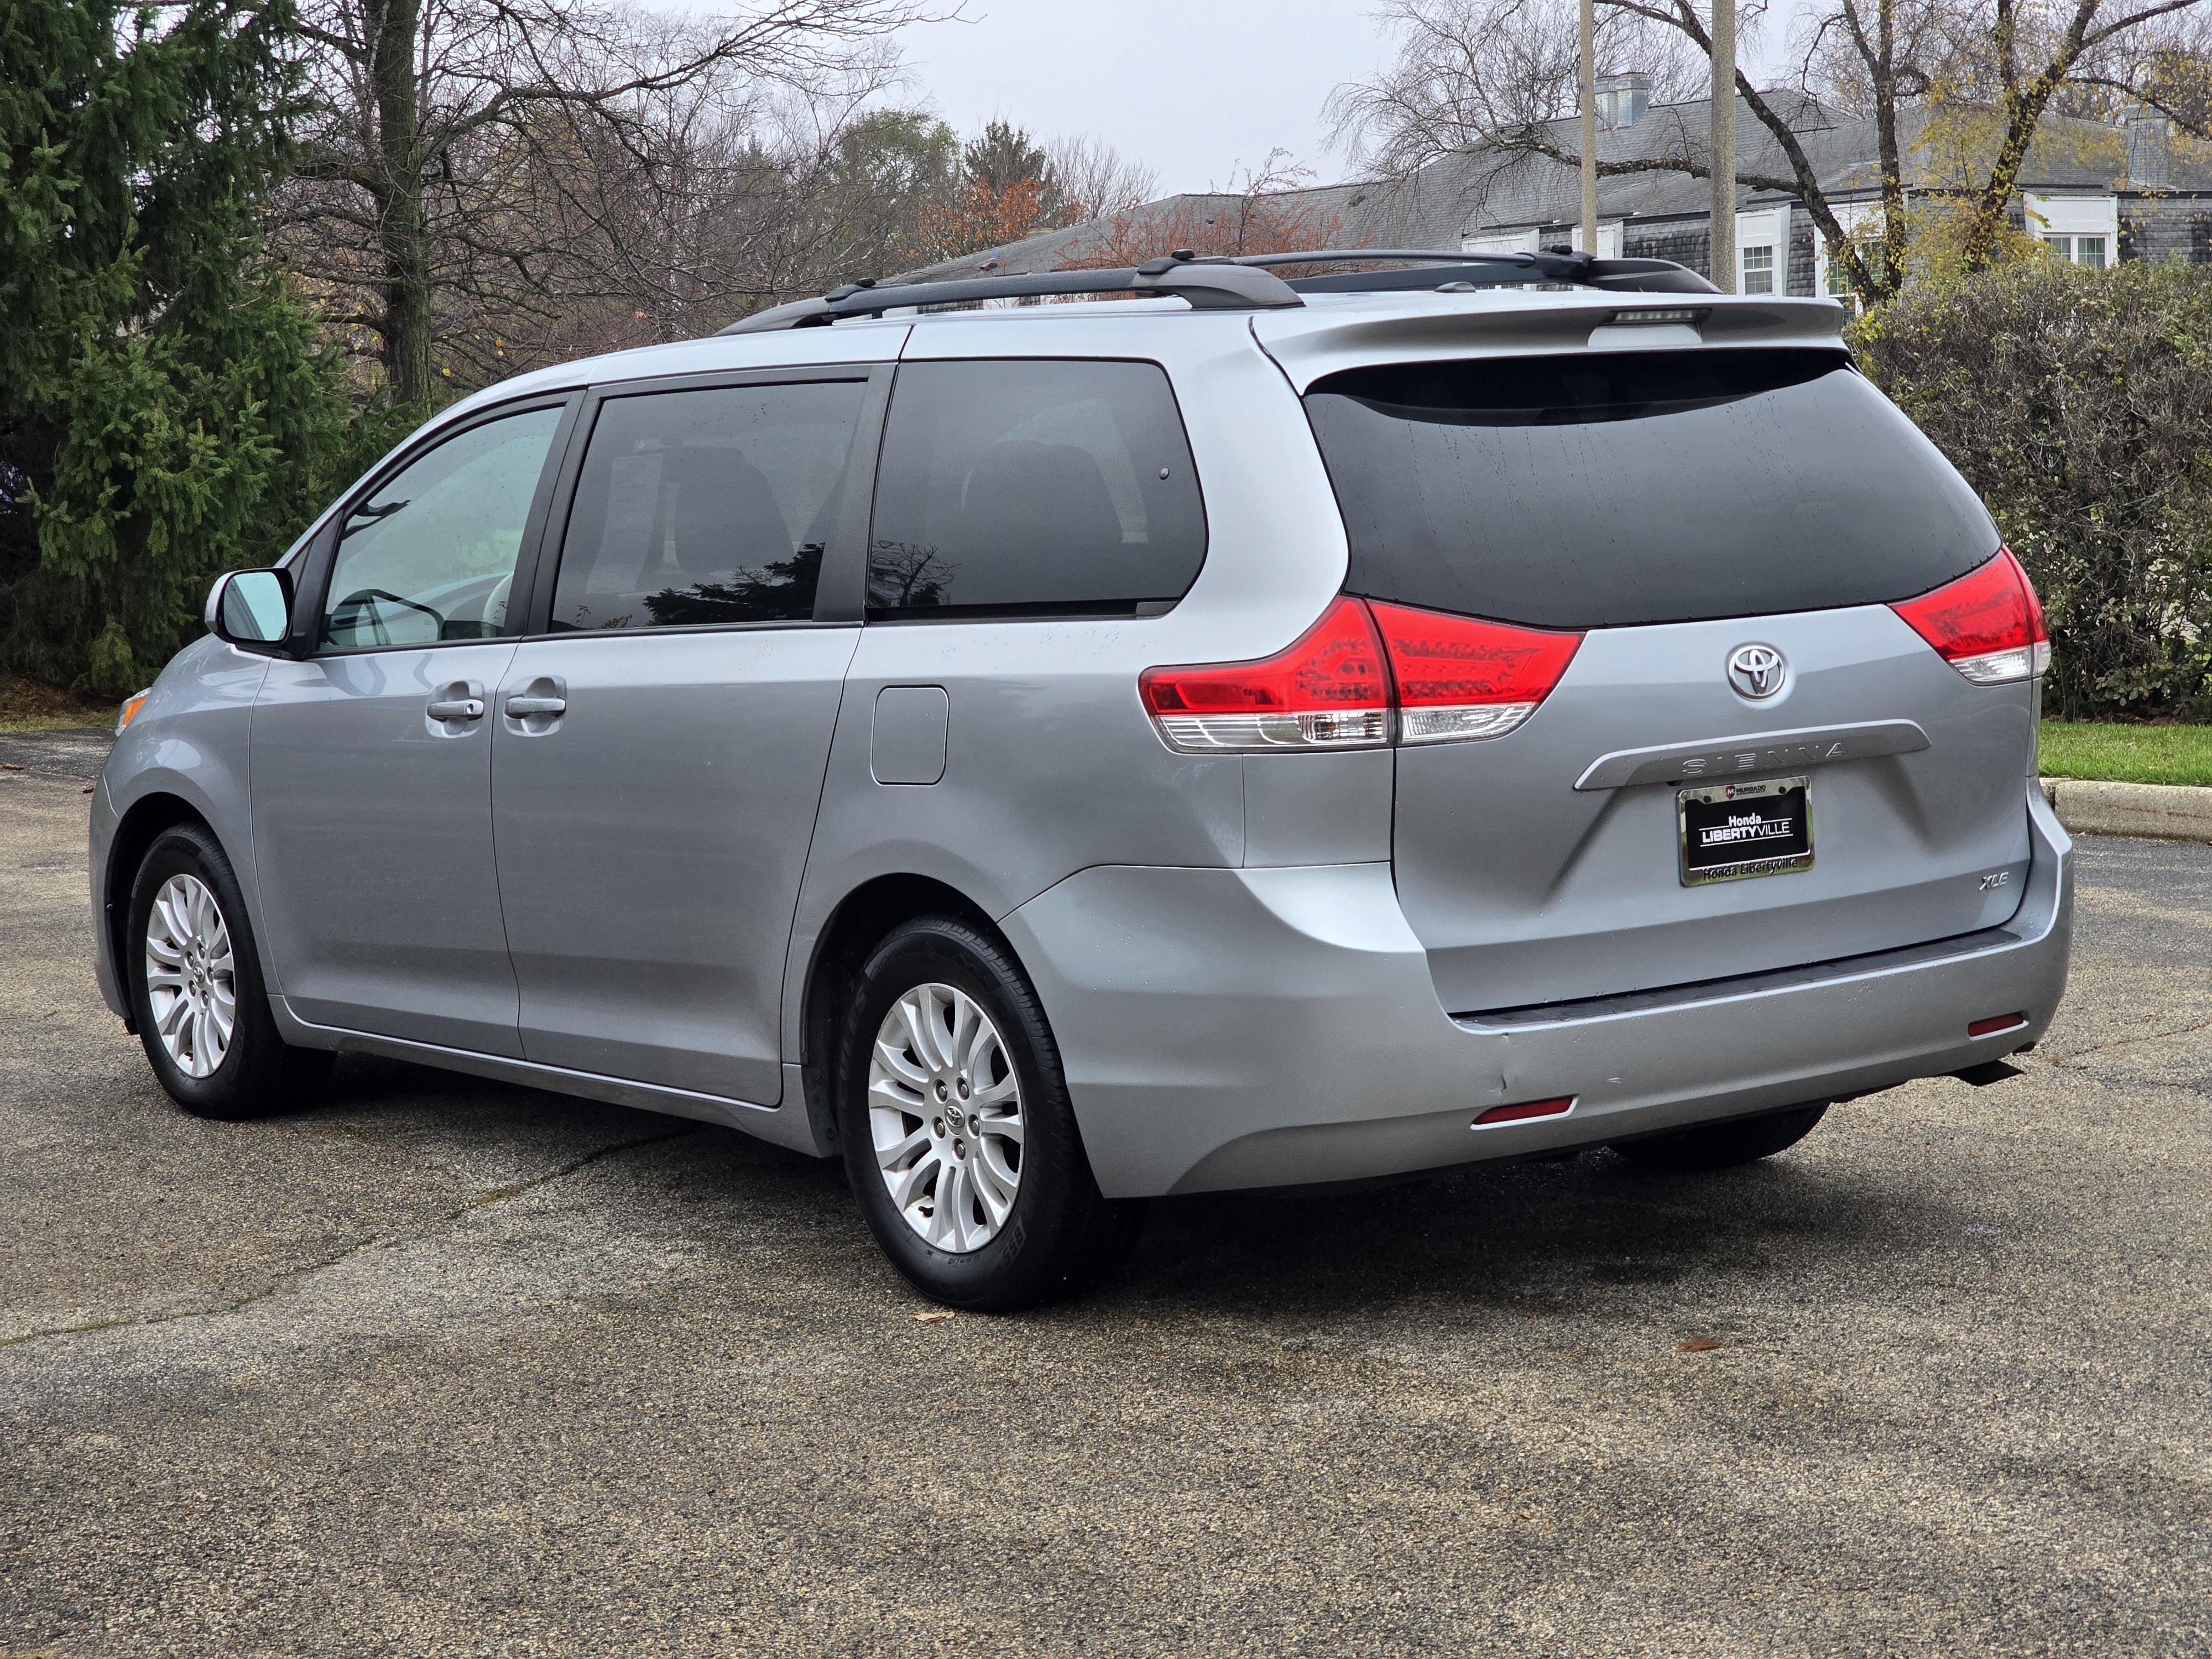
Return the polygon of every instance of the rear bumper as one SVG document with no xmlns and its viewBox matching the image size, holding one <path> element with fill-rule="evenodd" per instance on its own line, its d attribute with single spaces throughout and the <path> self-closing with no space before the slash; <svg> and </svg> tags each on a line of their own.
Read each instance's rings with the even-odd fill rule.
<svg viewBox="0 0 2212 1659">
<path fill-rule="evenodd" d="M 1091 1159 L 1103 1191 L 1116 1197 L 1358 1180 L 1553 1151 L 1875 1090 L 1993 1060 L 2041 1036 L 2063 994 L 2071 938 L 2071 843 L 2037 790 L 2028 791 L 2033 860 L 2021 906 L 2008 924 L 1954 940 L 1704 986 L 1456 1020 L 1440 1006 L 1425 952 L 1402 915 L 1387 863 L 1243 870 L 1098 866 L 1072 876 L 1008 915 L 1001 924 L 1034 978 L 1052 1024 Z M 1493 1105 L 1568 1096 L 1576 1103 L 1565 1116 L 1474 1128 L 1474 1115 Z M 1968 1023 L 2018 1011 L 2026 1022 L 1979 1038 L 1967 1036 Z"/>
</svg>

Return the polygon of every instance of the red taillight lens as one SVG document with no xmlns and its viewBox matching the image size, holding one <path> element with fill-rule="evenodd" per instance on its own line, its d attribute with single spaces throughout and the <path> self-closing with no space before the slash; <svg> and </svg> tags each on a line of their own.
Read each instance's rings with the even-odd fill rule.
<svg viewBox="0 0 2212 1659">
<path fill-rule="evenodd" d="M 1255 662 L 1152 668 L 1139 677 L 1140 697 L 1170 745 L 1195 752 L 1376 746 L 1388 741 L 1389 699 L 1382 647 L 1364 604 L 1340 595 L 1316 624 L 1283 653 Z"/>
<path fill-rule="evenodd" d="M 1941 588 L 1892 607 L 1965 678 L 1980 685 L 2022 681 L 2042 673 L 2048 665 L 2050 648 L 2041 607 L 2024 570 L 2008 550 L 2001 548 L 1997 555 L 1978 568 Z"/>
<path fill-rule="evenodd" d="M 1583 635 L 1530 629 L 1474 618 L 1370 601 L 1394 677 L 1401 716 L 1401 741 L 1413 744 L 1502 736 L 1524 721 L 1555 686 L 1581 644 Z"/>
<path fill-rule="evenodd" d="M 1378 746 L 1391 741 L 1391 711 L 1398 711 L 1398 741 L 1419 744 L 1503 736 L 1525 720 L 1559 681 L 1583 635 L 1539 630 L 1339 595 L 1316 626 L 1279 655 L 1254 662 L 1153 668 L 1140 676 L 1140 697 L 1170 746 L 1189 752 Z"/>
</svg>

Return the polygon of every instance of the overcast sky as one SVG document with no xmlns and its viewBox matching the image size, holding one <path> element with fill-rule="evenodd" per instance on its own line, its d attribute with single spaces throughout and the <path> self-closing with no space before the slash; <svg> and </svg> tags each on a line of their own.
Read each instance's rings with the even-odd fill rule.
<svg viewBox="0 0 2212 1659">
<path fill-rule="evenodd" d="M 1389 58 L 1389 42 L 1360 0 L 965 0 L 968 21 L 912 27 L 900 40 L 913 79 L 908 99 L 929 103 L 964 137 L 999 115 L 1042 137 L 1065 133 L 1091 133 L 1158 168 L 1163 192 L 1225 185 L 1242 168 L 1261 167 L 1272 147 L 1286 149 L 1322 183 L 1343 177 L 1343 160 L 1326 148 L 1321 106 L 1337 82 L 1372 74 Z"/>
</svg>

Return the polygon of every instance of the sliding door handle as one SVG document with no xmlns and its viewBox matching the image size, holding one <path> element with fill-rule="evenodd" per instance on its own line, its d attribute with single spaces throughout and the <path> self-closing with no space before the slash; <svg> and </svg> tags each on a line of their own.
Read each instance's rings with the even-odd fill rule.
<svg viewBox="0 0 2212 1659">
<path fill-rule="evenodd" d="M 504 707 L 508 716 L 518 718 L 532 715 L 557 715 L 565 713 L 566 704 L 564 698 L 557 696 L 519 695 L 511 695 L 506 698 Z"/>
<path fill-rule="evenodd" d="M 474 720 L 481 718 L 486 710 L 483 699 L 474 697 L 433 701 L 428 705 L 427 713 L 432 720 Z"/>
</svg>

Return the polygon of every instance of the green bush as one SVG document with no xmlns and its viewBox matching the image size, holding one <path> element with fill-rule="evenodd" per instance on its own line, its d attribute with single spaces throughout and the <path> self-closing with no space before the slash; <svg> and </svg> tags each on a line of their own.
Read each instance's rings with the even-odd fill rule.
<svg viewBox="0 0 2212 1659">
<path fill-rule="evenodd" d="M 2212 269 L 2132 262 L 2099 272 L 2041 258 L 1940 289 L 1914 292 L 1864 318 L 1854 331 L 1861 366 L 1920 426 L 1980 493 L 2038 586 L 2052 629 L 2054 654 L 2045 708 L 2069 719 L 2169 715 L 2212 720 Z"/>
</svg>

